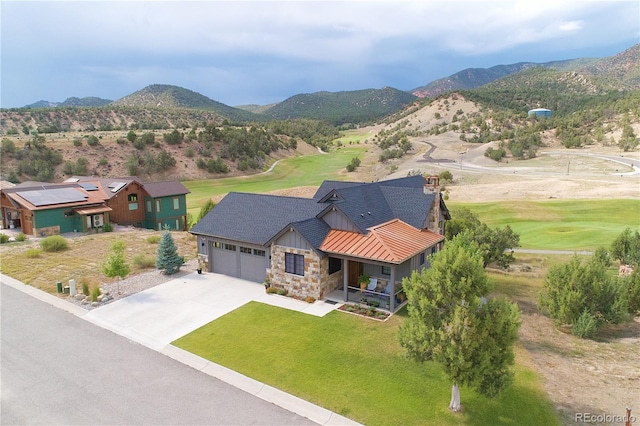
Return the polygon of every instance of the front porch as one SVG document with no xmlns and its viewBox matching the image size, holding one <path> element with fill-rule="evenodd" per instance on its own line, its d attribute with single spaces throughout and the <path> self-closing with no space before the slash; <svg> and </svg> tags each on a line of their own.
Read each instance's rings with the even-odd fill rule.
<svg viewBox="0 0 640 426">
<path fill-rule="evenodd" d="M 374 307 L 392 312 L 396 312 L 404 303 L 406 299 L 402 285 L 402 279 L 411 274 L 411 261 L 399 265 L 372 261 L 366 262 L 358 260 L 343 258 L 342 262 L 343 276 L 342 285 L 330 292 L 327 298 L 336 301 L 356 303 Z"/>
<path fill-rule="evenodd" d="M 393 295 L 385 292 L 385 289 L 379 289 L 372 291 L 356 287 L 348 286 L 346 300 L 344 295 L 344 291 L 342 287 L 335 289 L 326 296 L 325 300 L 329 300 L 337 302 L 346 302 L 359 304 L 367 306 L 371 306 L 379 309 L 388 311 L 392 313 L 396 312 L 403 307 L 406 302 L 406 297 L 403 291 L 400 283 L 396 283 L 396 290 Z M 391 301 L 394 300 L 393 307 Z"/>
</svg>

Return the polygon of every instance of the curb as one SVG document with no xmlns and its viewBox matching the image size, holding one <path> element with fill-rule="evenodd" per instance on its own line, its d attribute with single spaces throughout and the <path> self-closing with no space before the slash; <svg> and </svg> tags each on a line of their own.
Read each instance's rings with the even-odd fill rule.
<svg viewBox="0 0 640 426">
<path fill-rule="evenodd" d="M 115 328 L 107 328 L 85 317 L 89 311 L 36 288 L 25 284 L 4 274 L 0 274 L 0 283 L 6 285 L 31 296 L 39 300 L 76 316 L 135 342 L 222 381 L 250 394 L 322 425 L 333 426 L 343 425 L 348 426 L 361 424 L 333 412 L 241 374 L 169 344 L 162 348 L 153 347 L 141 340 L 119 333 Z"/>
<path fill-rule="evenodd" d="M 322 425 L 361 425 L 356 422 L 333 412 L 287 393 L 212 362 L 172 345 L 168 345 L 162 348 L 159 352 L 173 359 L 218 379 L 255 396 Z"/>
</svg>

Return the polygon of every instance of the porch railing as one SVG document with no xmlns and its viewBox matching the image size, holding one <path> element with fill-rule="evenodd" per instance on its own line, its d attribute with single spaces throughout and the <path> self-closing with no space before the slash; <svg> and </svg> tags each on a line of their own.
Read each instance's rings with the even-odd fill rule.
<svg viewBox="0 0 640 426">
<path fill-rule="evenodd" d="M 362 289 L 358 287 L 347 286 L 347 301 L 350 302 L 359 303 L 381 308 L 381 309 L 390 310 L 390 303 L 392 295 L 387 293 Z M 395 298 L 395 307 L 396 309 L 403 301 L 404 292 L 401 286 L 397 285 L 397 289 L 393 295 Z"/>
</svg>

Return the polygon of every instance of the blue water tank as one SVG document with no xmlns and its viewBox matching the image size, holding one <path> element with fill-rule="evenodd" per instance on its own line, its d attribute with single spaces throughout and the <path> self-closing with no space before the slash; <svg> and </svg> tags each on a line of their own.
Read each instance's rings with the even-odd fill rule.
<svg viewBox="0 0 640 426">
<path fill-rule="evenodd" d="M 550 117 L 551 115 L 551 110 L 542 108 L 538 108 L 527 111 L 529 116 L 535 115 L 536 116 L 546 117 Z"/>
</svg>

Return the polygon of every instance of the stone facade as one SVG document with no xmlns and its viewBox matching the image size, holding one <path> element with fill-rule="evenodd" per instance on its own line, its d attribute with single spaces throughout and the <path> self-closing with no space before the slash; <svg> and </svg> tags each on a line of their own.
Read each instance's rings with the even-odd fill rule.
<svg viewBox="0 0 640 426">
<path fill-rule="evenodd" d="M 271 249 L 271 267 L 268 273 L 268 278 L 272 287 L 287 289 L 289 295 L 303 298 L 310 296 L 316 299 L 321 299 L 332 290 L 340 285 L 342 281 L 342 270 L 329 276 L 328 273 L 328 257 L 321 258 L 315 251 L 281 246 L 274 244 Z M 304 275 L 298 275 L 285 272 L 285 253 L 292 253 L 304 256 Z"/>
</svg>

